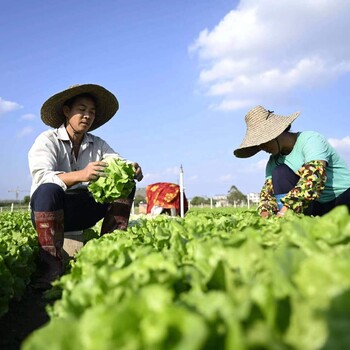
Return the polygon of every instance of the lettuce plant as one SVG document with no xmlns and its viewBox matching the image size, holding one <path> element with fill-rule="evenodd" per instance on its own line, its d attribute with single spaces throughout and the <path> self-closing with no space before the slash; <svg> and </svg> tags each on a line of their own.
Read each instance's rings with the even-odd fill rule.
<svg viewBox="0 0 350 350">
<path fill-rule="evenodd" d="M 91 193 L 96 201 L 100 203 L 109 203 L 114 201 L 120 198 L 126 198 L 130 194 L 132 190 L 135 185 L 134 181 L 134 177 L 135 171 L 133 165 L 124 161 L 124 160 L 117 158 L 108 158 L 103 160 L 109 164 L 105 169 L 106 177 L 100 177 L 95 181 L 89 184 L 88 188 Z"/>
</svg>

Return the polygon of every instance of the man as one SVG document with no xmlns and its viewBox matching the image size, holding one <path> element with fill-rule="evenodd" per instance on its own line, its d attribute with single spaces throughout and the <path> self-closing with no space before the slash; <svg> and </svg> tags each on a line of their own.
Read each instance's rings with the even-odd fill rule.
<svg viewBox="0 0 350 350">
<path fill-rule="evenodd" d="M 93 130 L 104 124 L 114 116 L 119 107 L 116 97 L 109 91 L 101 86 L 93 84 L 85 84 L 71 87 L 52 96 L 43 105 L 41 109 L 41 117 L 44 123 L 54 128 L 43 132 L 35 141 L 29 152 L 29 166 L 32 177 L 31 200 L 32 220 L 38 234 L 39 246 L 39 259 L 44 271 L 40 281 L 44 285 L 48 286 L 52 280 L 63 273 L 63 265 L 62 250 L 65 231 L 72 231 L 81 230 L 92 226 L 100 220 L 104 218 L 100 235 L 119 229 L 123 230 L 127 229 L 135 187 L 128 198 L 120 199 L 113 203 L 105 204 L 97 203 L 93 198 L 87 187 L 89 183 L 104 175 L 104 169 L 108 164 L 102 160 L 108 157 L 116 157 L 121 158 L 104 140 L 87 132 Z M 135 179 L 141 181 L 143 177 L 141 168 L 137 163 L 133 163 L 135 170 Z"/>
</svg>

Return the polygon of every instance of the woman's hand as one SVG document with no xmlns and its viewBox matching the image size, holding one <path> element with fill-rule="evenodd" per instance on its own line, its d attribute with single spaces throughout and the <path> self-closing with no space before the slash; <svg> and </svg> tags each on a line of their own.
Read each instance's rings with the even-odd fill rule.
<svg viewBox="0 0 350 350">
<path fill-rule="evenodd" d="M 284 206 L 283 206 L 279 212 L 277 212 L 276 216 L 279 217 L 284 217 L 285 213 L 288 211 L 288 207 Z"/>
<path fill-rule="evenodd" d="M 93 181 L 100 177 L 106 177 L 107 175 L 104 171 L 108 164 L 105 162 L 101 161 L 98 161 L 94 162 L 90 162 L 82 171 L 83 179 L 80 181 L 85 182 Z"/>
<path fill-rule="evenodd" d="M 260 214 L 261 217 L 264 218 L 268 218 L 270 215 L 268 211 L 262 211 Z"/>
<path fill-rule="evenodd" d="M 135 169 L 135 173 L 134 177 L 137 181 L 141 181 L 143 178 L 142 170 L 138 163 L 134 162 L 136 163 L 133 163 L 134 169 Z"/>
</svg>

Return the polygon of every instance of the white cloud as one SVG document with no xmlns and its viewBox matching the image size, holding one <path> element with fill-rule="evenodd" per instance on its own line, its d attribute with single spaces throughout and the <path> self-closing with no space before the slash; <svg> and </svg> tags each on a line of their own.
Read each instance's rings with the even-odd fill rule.
<svg viewBox="0 0 350 350">
<path fill-rule="evenodd" d="M 20 138 L 21 138 L 32 133 L 34 130 L 34 128 L 30 127 L 26 127 L 22 128 L 18 133 L 17 131 L 17 137 Z"/>
<path fill-rule="evenodd" d="M 144 175 L 143 173 L 144 179 L 151 179 L 155 177 L 156 175 L 157 174 L 149 173 L 145 173 Z"/>
<path fill-rule="evenodd" d="M 223 175 L 219 177 L 219 181 L 226 182 L 232 179 L 232 175 L 230 174 L 226 174 L 228 175 Z"/>
<path fill-rule="evenodd" d="M 350 151 L 350 136 L 347 136 L 341 139 L 336 139 L 332 138 L 328 139 L 329 142 L 334 148 L 342 150 L 346 150 Z"/>
<path fill-rule="evenodd" d="M 244 174 L 244 176 L 247 176 L 249 174 L 253 174 L 260 177 L 265 175 L 265 171 L 268 160 L 268 158 L 263 158 L 265 159 L 261 159 L 253 163 L 244 163 L 244 160 L 241 167 L 237 170 L 240 174 Z"/>
<path fill-rule="evenodd" d="M 169 182 L 178 183 L 179 179 L 180 169 L 179 167 L 168 167 L 158 172 L 152 173 L 145 173 L 144 176 L 144 180 L 149 183 L 154 182 Z"/>
<path fill-rule="evenodd" d="M 346 136 L 345 138 L 339 139 L 332 138 L 328 139 L 329 143 L 338 151 L 338 153 L 343 159 L 347 164 L 350 168 L 350 136 Z"/>
<path fill-rule="evenodd" d="M 212 105 L 210 108 L 212 109 L 226 111 L 231 110 L 235 110 L 250 106 L 254 103 L 253 102 L 252 100 L 243 100 L 245 99 L 239 100 L 235 100 L 225 99 L 220 102 L 220 103 L 216 105 Z"/>
<path fill-rule="evenodd" d="M 341 139 L 329 138 L 328 140 L 331 145 L 337 150 L 339 154 L 344 160 L 348 165 L 350 168 L 350 136 L 347 136 Z"/>
<path fill-rule="evenodd" d="M 26 120 L 26 121 L 35 119 L 37 117 L 33 114 L 27 113 L 29 114 L 26 114 L 22 115 L 20 119 L 22 120 Z"/>
<path fill-rule="evenodd" d="M 198 175 L 193 175 L 189 177 L 184 179 L 184 181 L 188 181 L 193 182 L 197 180 L 199 178 Z"/>
<path fill-rule="evenodd" d="M 180 171 L 180 168 L 178 167 L 169 167 L 171 168 L 167 168 L 164 170 L 164 174 L 171 175 L 179 175 Z"/>
<path fill-rule="evenodd" d="M 199 84 L 204 93 L 222 99 L 213 109 L 232 110 L 246 107 L 273 97 L 278 98 L 300 87 L 320 86 L 350 71 L 350 49 L 347 36 L 343 34 L 350 32 L 350 2 L 342 0 L 295 0 L 291 1 L 271 0 L 241 0 L 236 9 L 229 12 L 212 30 L 204 29 L 189 49 L 192 53 L 196 54 L 202 68 L 199 75 Z"/>
<path fill-rule="evenodd" d="M 269 159 L 262 159 L 257 162 L 251 165 L 251 167 L 254 171 L 259 170 L 265 170 L 268 160 Z"/>
<path fill-rule="evenodd" d="M 22 106 L 15 102 L 8 101 L 3 99 L 0 96 L 0 116 L 6 113 L 22 108 Z"/>
</svg>

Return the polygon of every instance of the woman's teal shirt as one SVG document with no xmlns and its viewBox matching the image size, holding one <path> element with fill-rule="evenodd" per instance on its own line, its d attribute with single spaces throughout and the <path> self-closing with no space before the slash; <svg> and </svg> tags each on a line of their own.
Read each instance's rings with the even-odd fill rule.
<svg viewBox="0 0 350 350">
<path fill-rule="evenodd" d="M 276 157 L 271 155 L 266 168 L 266 178 L 271 178 L 273 169 L 279 164 L 285 164 L 296 173 L 303 165 L 311 161 L 318 160 L 322 160 L 327 162 L 326 170 L 327 178 L 324 191 L 323 190 L 318 201 L 324 203 L 333 200 L 350 187 L 350 171 L 344 160 L 339 155 L 323 135 L 313 131 L 305 131 L 299 133 L 295 144 L 292 151 L 287 155 Z"/>
</svg>

